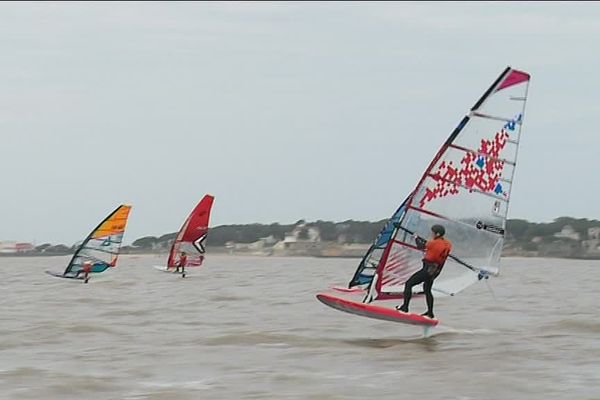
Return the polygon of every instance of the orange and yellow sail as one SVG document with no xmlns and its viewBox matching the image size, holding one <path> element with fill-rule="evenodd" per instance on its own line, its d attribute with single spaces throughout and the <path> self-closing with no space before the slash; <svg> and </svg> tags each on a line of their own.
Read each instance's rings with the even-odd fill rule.
<svg viewBox="0 0 600 400">
<path fill-rule="evenodd" d="M 76 251 L 63 275 L 77 275 L 79 271 L 83 268 L 83 264 L 87 261 L 92 262 L 92 272 L 97 273 L 102 272 L 111 267 L 115 267 L 117 262 L 119 252 L 123 239 L 131 207 L 128 205 L 121 205 L 101 222 L 88 236 Z"/>
</svg>

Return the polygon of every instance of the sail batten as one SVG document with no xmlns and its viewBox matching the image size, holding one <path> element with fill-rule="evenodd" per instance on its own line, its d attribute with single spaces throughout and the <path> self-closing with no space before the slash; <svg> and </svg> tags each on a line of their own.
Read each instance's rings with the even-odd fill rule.
<svg viewBox="0 0 600 400">
<path fill-rule="evenodd" d="M 467 148 L 459 145 L 451 144 L 448 146 L 454 149 L 465 151 L 463 152 L 474 154 L 479 156 L 490 160 L 491 161 L 500 162 L 515 166 L 516 164 L 517 163 L 506 159 L 501 159 L 480 151 Z"/>
<path fill-rule="evenodd" d="M 93 249 L 94 252 L 98 252 L 108 254 L 115 254 L 114 251 L 106 250 L 98 248 Z M 85 249 L 81 251 L 80 254 L 82 254 L 86 252 Z M 121 242 L 112 242 L 115 244 L 121 244 Z"/>
<path fill-rule="evenodd" d="M 513 120 L 510 118 L 506 117 L 502 117 L 484 114 L 475 112 L 471 112 L 471 115 L 476 117 L 489 119 L 499 121 L 506 122 L 510 122 Z M 520 121 L 516 123 L 521 123 Z"/>
<path fill-rule="evenodd" d="M 476 188 L 466 186 L 466 185 L 455 182 L 444 178 L 438 177 L 428 174 L 428 176 L 434 178 L 439 181 L 442 182 L 456 186 L 458 186 L 464 189 L 470 190 L 477 193 L 497 199 L 500 201 L 508 201 L 508 200 L 499 196 L 489 193 L 486 192 Z M 500 181 L 502 181 L 506 183 L 507 183 L 511 182 L 508 180 L 504 180 L 500 179 Z"/>
</svg>

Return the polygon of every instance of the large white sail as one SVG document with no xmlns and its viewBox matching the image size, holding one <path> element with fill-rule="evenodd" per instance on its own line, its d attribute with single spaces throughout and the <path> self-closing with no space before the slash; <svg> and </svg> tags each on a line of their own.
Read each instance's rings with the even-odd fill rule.
<svg viewBox="0 0 600 400">
<path fill-rule="evenodd" d="M 446 229 L 446 236 L 453 244 L 453 251 L 441 274 L 435 282 L 434 289 L 438 293 L 452 295 L 464 289 L 485 275 L 497 273 L 504 239 L 506 220 L 515 170 L 530 76 L 526 73 L 507 67 L 456 127 L 434 158 L 418 183 L 415 189 L 393 217 L 395 229 L 386 238 L 385 248 L 381 250 L 377 266 L 371 278 L 367 276 L 362 282 L 371 281 L 366 301 L 400 297 L 404 284 L 412 274 L 421 268 L 423 253 L 416 246 L 414 234 L 427 238 L 431 237 L 430 227 L 435 224 L 442 224 Z M 364 267 L 362 263 L 357 272 L 356 277 L 363 273 Z"/>
</svg>

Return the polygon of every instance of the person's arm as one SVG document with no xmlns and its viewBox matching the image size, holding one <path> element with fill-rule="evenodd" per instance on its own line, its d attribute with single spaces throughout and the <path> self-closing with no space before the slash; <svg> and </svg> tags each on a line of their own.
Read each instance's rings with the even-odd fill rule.
<svg viewBox="0 0 600 400">
<path fill-rule="evenodd" d="M 415 239 L 416 245 L 418 249 L 423 250 L 425 249 L 427 244 L 427 240 L 424 239 L 419 236 L 415 235 Z"/>
<path fill-rule="evenodd" d="M 393 224 L 395 228 L 400 229 L 413 236 L 415 240 L 417 248 L 421 250 L 422 250 L 426 249 L 427 241 L 427 240 L 419 236 L 414 232 L 406 228 L 402 227 L 400 223 L 395 223 Z"/>
</svg>

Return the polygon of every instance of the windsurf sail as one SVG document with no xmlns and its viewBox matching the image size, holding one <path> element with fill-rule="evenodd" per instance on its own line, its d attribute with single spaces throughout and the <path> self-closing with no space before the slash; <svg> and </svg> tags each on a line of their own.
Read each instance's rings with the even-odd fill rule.
<svg viewBox="0 0 600 400">
<path fill-rule="evenodd" d="M 400 298 L 405 283 L 412 274 L 421 268 L 423 253 L 416 247 L 415 236 L 431 238 L 431 225 L 440 224 L 446 228 L 446 237 L 453 243 L 453 251 L 441 274 L 435 281 L 434 290 L 439 294 L 454 295 L 484 277 L 499 273 L 499 265 L 513 180 L 515 171 L 530 77 L 528 73 L 507 67 L 458 124 L 431 162 L 413 191 L 388 222 L 361 263 L 349 286 L 369 284 L 366 302 L 379 299 Z"/>
<path fill-rule="evenodd" d="M 204 260 L 205 246 L 205 242 L 207 235 L 211 209 L 214 201 L 214 197 L 210 195 L 205 195 L 197 205 L 186 220 L 177 235 L 172 245 L 167 262 L 167 268 L 173 268 L 177 266 L 181 252 L 185 252 L 187 257 L 187 267 L 200 266 Z"/>
<path fill-rule="evenodd" d="M 92 263 L 92 273 L 100 273 L 111 267 L 116 267 L 119 252 L 122 242 L 131 206 L 127 205 L 121 205 L 101 222 L 88 236 L 80 245 L 75 252 L 63 275 L 66 276 L 75 276 L 82 270 L 84 262 L 89 261 Z"/>
</svg>

